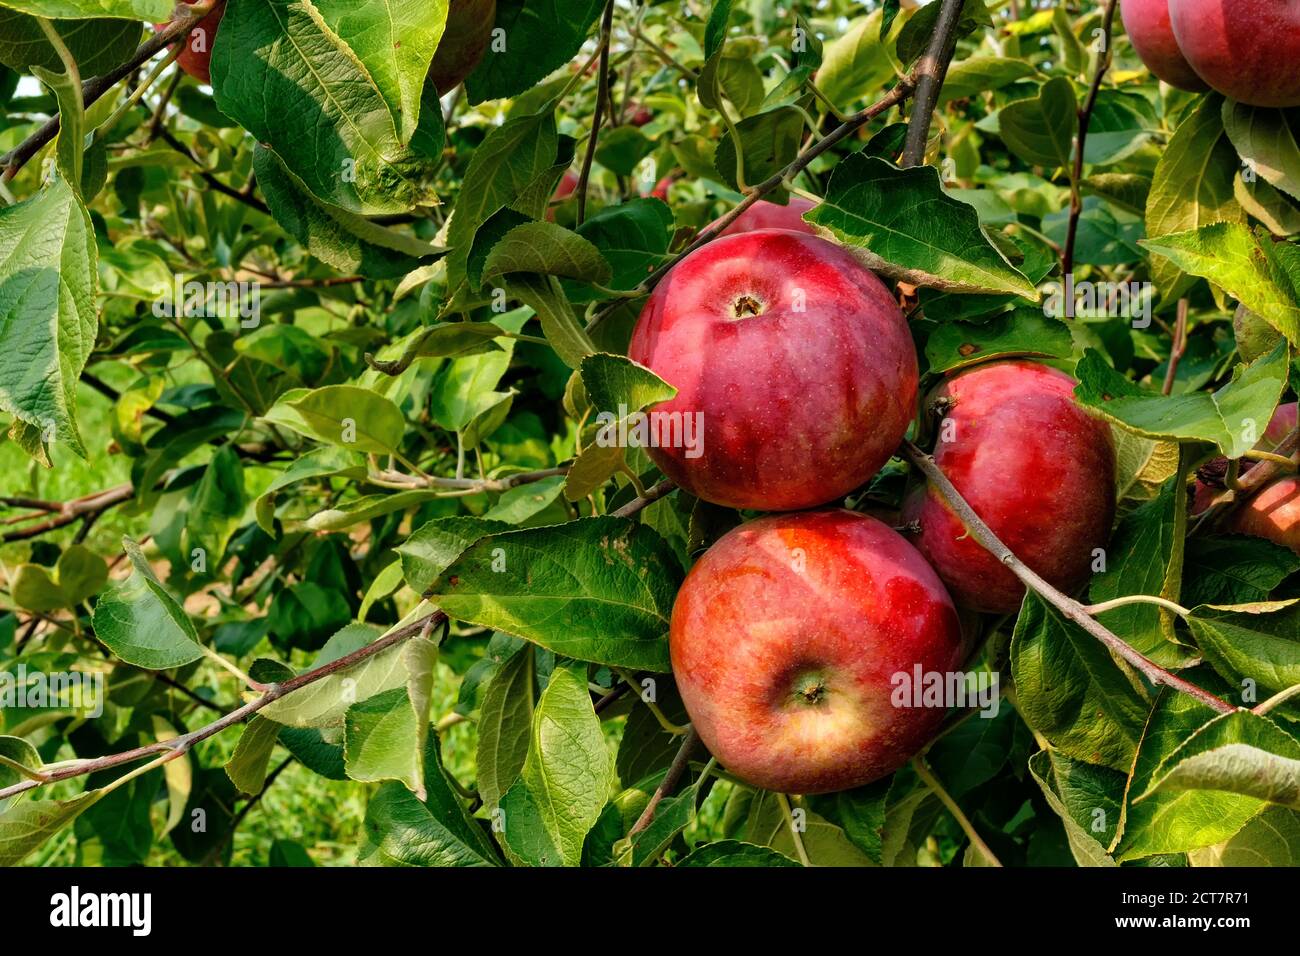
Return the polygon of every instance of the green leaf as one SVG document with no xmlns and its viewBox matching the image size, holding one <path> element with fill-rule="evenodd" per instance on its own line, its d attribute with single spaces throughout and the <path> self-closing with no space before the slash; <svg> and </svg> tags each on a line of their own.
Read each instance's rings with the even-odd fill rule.
<svg viewBox="0 0 1300 956">
<path fill-rule="evenodd" d="M 550 276 L 519 275 L 506 282 L 507 294 L 525 304 L 535 312 L 541 324 L 544 335 L 561 360 L 571 368 L 577 368 L 583 359 L 597 350 L 566 298 L 558 281 Z"/>
<path fill-rule="evenodd" d="M 286 169 L 276 153 L 258 144 L 253 150 L 253 168 L 259 188 L 278 224 L 312 255 L 345 274 L 358 274 L 373 278 L 392 278 L 404 275 L 417 268 L 421 260 L 440 252 L 438 248 L 323 202 L 310 195 Z"/>
<path fill-rule="evenodd" d="M 900 31 L 897 40 L 898 59 L 906 66 L 919 57 L 929 43 L 937 23 L 940 8 L 931 4 L 913 12 Z M 959 39 L 970 35 L 982 26 L 992 26 L 992 20 L 983 0 L 965 0 L 955 32 Z"/>
<path fill-rule="evenodd" d="M 135 51 L 142 37 L 141 25 L 136 19 L 81 19 L 56 21 L 52 24 L 75 59 L 83 77 L 102 75 L 127 61 Z M 0 7 L 0 63 L 20 73 L 29 73 L 34 65 L 50 70 L 63 70 L 63 63 L 33 16 Z"/>
<path fill-rule="evenodd" d="M 984 235 L 974 208 L 944 195 L 936 169 L 927 165 L 900 170 L 881 158 L 854 154 L 835 165 L 825 199 L 804 217 L 810 222 L 828 229 L 869 267 L 888 277 L 953 292 L 1007 292 L 1038 301 L 1037 288 L 1011 265 Z"/>
<path fill-rule="evenodd" d="M 1188 853 L 1191 866 L 1244 867 L 1259 867 L 1264 866 L 1293 867 L 1300 866 L 1300 813 L 1273 805 L 1252 819 L 1239 831 L 1223 843 Z"/>
<path fill-rule="evenodd" d="M 675 865 L 678 867 L 800 867 L 799 863 L 768 847 L 731 840 L 723 840 L 699 846 Z"/>
<path fill-rule="evenodd" d="M 387 105 L 402 142 L 410 141 L 419 122 L 424 81 L 445 27 L 450 0 L 313 0 L 322 18 L 336 35 L 354 52 Z"/>
<path fill-rule="evenodd" d="M 504 663 L 488 683 L 476 726 L 478 731 L 476 758 L 478 777 L 478 791 L 486 808 L 495 809 L 503 796 L 515 783 L 521 773 L 529 750 L 533 714 L 534 648 L 524 644 Z"/>
<path fill-rule="evenodd" d="M 204 653 L 195 627 L 189 616 L 162 586 L 137 544 L 129 538 L 123 538 L 123 547 L 133 567 L 131 575 L 123 581 L 113 584 L 96 602 L 93 617 L 95 634 L 114 654 L 127 663 L 149 670 L 162 670 L 177 667 L 199 659 Z"/>
<path fill-rule="evenodd" d="M 260 712 L 263 716 L 282 724 L 302 728 L 320 728 L 338 726 L 343 722 L 345 713 L 352 704 L 403 685 L 408 677 L 402 657 L 402 646 L 395 645 L 365 659 L 351 667 L 323 678 L 294 691 L 264 707 Z M 372 643 L 381 633 L 374 627 L 351 623 L 333 636 L 312 665 L 318 667 Z"/>
<path fill-rule="evenodd" d="M 668 252 L 674 225 L 673 214 L 666 204 L 657 199 L 633 199 L 626 203 L 606 207 L 587 218 L 577 230 L 578 234 L 592 242 L 612 269 L 612 276 L 606 285 L 620 291 L 633 289 L 649 274 L 670 258 Z"/>
<path fill-rule="evenodd" d="M 1072 163 L 1073 143 L 1078 124 L 1077 103 L 1072 83 L 1064 77 L 1056 77 L 1043 84 L 1036 98 L 1018 101 L 1003 108 L 998 114 L 999 134 L 1009 148 L 1030 165 L 1041 165 L 1049 168 L 1070 167 Z"/>
<path fill-rule="evenodd" d="M 592 409 L 598 412 L 610 412 L 622 417 L 676 397 L 677 390 L 662 380 L 652 371 L 626 357 L 607 353 L 596 353 L 583 359 L 580 368 L 581 377 Z"/>
<path fill-rule="evenodd" d="M 1201 606 L 1194 608 L 1187 622 L 1208 662 L 1228 681 L 1237 685 L 1245 677 L 1269 692 L 1276 692 L 1300 683 L 1300 601 L 1281 601 L 1227 606 Z"/>
<path fill-rule="evenodd" d="M 369 495 L 339 503 L 339 507 L 323 509 L 302 522 L 302 526 L 313 531 L 337 531 L 346 529 L 371 520 L 421 505 L 440 496 L 439 490 L 429 488 Z"/>
<path fill-rule="evenodd" d="M 1240 536 L 1202 536 L 1188 538 L 1184 567 L 1184 582 L 1181 598 L 1188 606 L 1245 604 L 1264 600 L 1287 577 L 1300 569 L 1300 556 L 1288 548 L 1260 538 Z"/>
<path fill-rule="evenodd" d="M 464 82 L 470 104 L 516 95 L 529 89 L 577 54 L 603 8 L 603 0 L 497 0 L 497 28 L 506 30 L 502 50 L 490 46 L 481 63 Z"/>
<path fill-rule="evenodd" d="M 615 127 L 601 134 L 595 156 L 596 161 L 609 170 L 619 176 L 631 176 L 640 162 L 655 149 L 655 143 L 636 127 L 628 125 Z"/>
<path fill-rule="evenodd" d="M 955 322 L 941 324 L 926 341 L 925 353 L 932 372 L 941 373 L 999 358 L 1014 356 L 1039 356 L 1067 358 L 1072 354 L 1073 341 L 1068 327 L 1061 321 L 1044 316 L 1041 310 L 1022 307 L 982 322 Z"/>
<path fill-rule="evenodd" d="M 565 484 L 565 475 L 556 475 L 515 487 L 503 493 L 497 503 L 483 515 L 484 519 L 504 523 L 511 526 L 519 524 L 546 510 L 548 506 L 558 498 Z"/>
<path fill-rule="evenodd" d="M 420 737 L 416 712 L 406 688 L 399 686 L 375 695 L 348 708 L 345 718 L 344 743 L 345 765 L 348 776 L 354 780 L 369 782 L 392 780 L 398 781 L 417 794 L 423 776 L 420 758 L 423 751 L 423 741 Z"/>
<path fill-rule="evenodd" d="M 481 827 L 469 814 L 454 789 L 443 767 L 436 739 L 431 738 L 425 751 L 424 801 L 398 783 L 384 783 L 373 795 L 367 807 L 361 845 L 357 854 L 358 864 L 366 866 L 499 866 L 497 857 Z"/>
<path fill-rule="evenodd" d="M 495 534 L 477 541 L 456 559 L 430 587 L 430 600 L 455 618 L 521 636 L 565 656 L 597 663 L 667 673 L 669 666 L 666 636 L 673 599 L 681 578 L 675 557 L 657 532 L 618 516 L 601 516 L 560 525 Z"/>
<path fill-rule="evenodd" d="M 609 281 L 612 273 L 609 265 L 594 244 L 577 233 L 551 222 L 529 222 L 515 227 L 493 246 L 484 265 L 481 280 L 483 284 L 491 284 L 493 280 L 514 273 L 531 273 L 565 277 L 590 283 L 603 284 Z"/>
<path fill-rule="evenodd" d="M 246 493 L 243 467 L 237 452 L 232 445 L 227 444 L 218 449 L 208 463 L 191 496 L 191 503 L 186 522 L 187 537 L 186 546 L 191 552 L 198 547 L 204 550 L 209 569 L 215 571 L 220 558 L 224 555 L 228 541 L 241 523 L 248 503 Z"/>
<path fill-rule="evenodd" d="M 0 866 L 10 867 L 18 865 L 32 852 L 97 802 L 105 795 L 103 790 L 90 790 L 65 800 L 27 801 L 0 813 Z"/>
<path fill-rule="evenodd" d="M 391 400 L 365 388 L 349 385 L 331 385 L 311 390 L 297 389 L 284 394 L 264 416 L 265 420 L 288 428 L 304 436 L 353 451 L 377 454 L 389 454 L 399 449 L 405 429 L 405 421 L 400 410 Z"/>
<path fill-rule="evenodd" d="M 1038 751 L 1029 760 L 1029 769 L 1048 803 L 1062 820 L 1072 853 L 1080 866 L 1101 867 L 1114 867 L 1118 865 L 1106 851 L 1116 833 L 1121 817 L 1122 796 L 1125 780 L 1123 775 L 1110 769 L 1072 760 L 1053 751 Z"/>
<path fill-rule="evenodd" d="M 167 21 L 172 14 L 174 5 L 171 0 L 4 0 L 4 5 L 21 10 L 31 15 L 49 18 L 82 19 L 104 17 L 110 17 L 157 22 Z"/>
<path fill-rule="evenodd" d="M 212 53 L 211 67 L 216 106 L 276 154 L 312 196 L 358 215 L 402 213 L 437 200 L 423 180 L 431 170 L 431 160 L 406 148 L 397 134 L 389 107 L 363 63 L 309 0 L 228 0 Z"/>
<path fill-rule="evenodd" d="M 44 445 L 63 440 L 82 458 L 87 455 L 75 423 L 76 383 L 94 345 L 98 327 L 94 302 L 97 291 L 96 246 L 89 216 L 72 188 L 60 179 L 31 199 L 0 209 L 0 408 L 31 427 Z"/>
<path fill-rule="evenodd" d="M 587 688 L 586 669 L 582 664 L 555 668 L 533 714 L 530 747 L 519 778 L 501 800 L 500 811 L 504 820 L 504 838 L 512 856 L 527 866 L 579 865 L 583 841 L 602 811 L 613 783 L 610 755 Z"/>
<path fill-rule="evenodd" d="M 281 729 L 279 724 L 259 716 L 254 716 L 245 727 L 231 757 L 224 766 L 231 781 L 241 793 L 253 795 L 259 794 L 265 785 L 270 758 Z"/>
<path fill-rule="evenodd" d="M 866 867 L 874 864 L 847 836 L 844 830 L 814 812 L 806 811 L 803 818 L 803 830 L 798 834 L 811 865 L 822 867 Z M 792 859 L 799 859 L 790 823 L 778 800 L 778 795 L 763 790 L 756 794 L 748 814 L 747 831 L 751 842 L 769 847 Z"/>
<path fill-rule="evenodd" d="M 23 773 L 18 767 L 34 772 L 39 770 L 43 763 L 36 748 L 24 738 L 12 736 L 0 736 L 0 758 L 4 758 L 4 762 L 0 762 L 0 790 L 32 778 L 29 774 Z M 7 810 L 24 797 L 21 793 L 14 796 L 0 799 L 0 820 Z"/>
<path fill-rule="evenodd" d="M 1121 519 L 1106 550 L 1106 568 L 1092 577 L 1089 586 L 1089 599 L 1093 604 L 1137 594 L 1160 596 L 1175 602 L 1179 599 L 1184 545 L 1187 529 L 1186 479 L 1184 475 L 1175 475 L 1162 486 L 1156 498 L 1132 510 Z M 1118 607 L 1097 616 L 1102 623 L 1161 666 L 1177 668 L 1187 664 L 1193 653 L 1176 641 L 1173 615 L 1152 604 L 1140 603 Z"/>
<path fill-rule="evenodd" d="M 1022 59 L 998 56 L 975 56 L 952 63 L 945 78 L 941 94 L 941 102 L 972 97 L 987 91 L 997 90 L 1021 80 L 1035 76 L 1038 72 L 1034 65 Z"/>
<path fill-rule="evenodd" d="M 1219 715 L 1194 698 L 1162 687 L 1143 734 L 1126 792 L 1127 802 L 1123 831 L 1111 850 L 1117 860 L 1125 862 L 1157 854 L 1178 853 L 1222 842 L 1238 831 L 1259 809 L 1258 801 L 1207 791 L 1178 791 L 1158 792 L 1137 803 L 1132 801 L 1147 790 L 1165 759 L 1198 730 Z M 1212 684 L 1208 689 L 1216 693 L 1220 689 Z"/>
<path fill-rule="evenodd" d="M 1235 151 L 1224 134 L 1219 96 L 1211 92 L 1179 126 L 1162 153 L 1154 174 L 1146 206 L 1146 235 L 1153 237 L 1193 230 L 1206 224 L 1242 219 L 1242 211 L 1234 196 L 1233 184 L 1239 165 Z M 1151 261 L 1151 276 L 1167 301 L 1176 298 L 1183 289 L 1179 264 L 1156 254 Z"/>
<path fill-rule="evenodd" d="M 1235 367 L 1231 381 L 1214 392 L 1195 392 L 1166 396 L 1145 390 L 1116 372 L 1097 351 L 1088 348 L 1075 370 L 1079 384 L 1074 395 L 1079 402 L 1123 428 L 1148 438 L 1182 441 L 1204 441 L 1214 443 L 1226 457 L 1239 458 L 1252 448 L 1265 429 L 1287 383 L 1287 349 L 1282 343 L 1272 352 L 1248 366 Z"/>
<path fill-rule="evenodd" d="M 1300 127 L 1300 119 L 1293 111 L 1261 108 L 1225 99 L 1222 106 L 1222 120 L 1226 134 L 1243 162 L 1250 164 L 1253 172 L 1269 184 L 1296 199 L 1300 199 L 1300 145 L 1297 141 L 1297 131 Z"/>
<path fill-rule="evenodd" d="M 1268 719 L 1245 711 L 1236 711 L 1213 720 L 1200 729 L 1163 762 L 1146 792 L 1134 800 L 1139 803 L 1155 792 L 1204 791 L 1222 792 L 1295 809 L 1300 808 L 1300 743 Z"/>
<path fill-rule="evenodd" d="M 469 547 L 484 536 L 510 530 L 510 526 L 504 522 L 488 521 L 478 517 L 460 515 L 430 520 L 416 530 L 396 549 L 401 557 L 403 571 L 408 585 L 419 594 L 427 591 L 437 578 Z"/>
<path fill-rule="evenodd" d="M 739 188 L 738 174 L 741 168 L 737 161 L 737 139 L 739 139 L 744 178 L 747 183 L 761 182 L 786 167 L 797 155 L 802 144 L 804 119 L 800 110 L 786 106 L 743 118 L 736 125 L 737 138 L 730 136 L 720 140 L 713 160 L 723 182 L 734 188 Z"/>
<path fill-rule="evenodd" d="M 1025 600 L 1015 626 L 1011 646 L 1011 666 L 1021 713 L 1028 724 L 1051 742 L 1062 754 L 1085 762 L 1127 770 L 1131 764 L 1150 706 L 1101 643 L 1030 592 Z"/>
<path fill-rule="evenodd" d="M 866 15 L 854 18 L 845 29 L 824 45 L 823 63 L 817 72 L 817 86 L 829 100 L 842 107 L 873 94 L 895 75 L 895 67 L 887 39 L 893 28 L 885 30 L 881 11 L 874 11 Z"/>
<path fill-rule="evenodd" d="M 1153 238 L 1142 240 L 1141 245 L 1166 257 L 1180 269 L 1208 280 L 1225 291 L 1282 333 L 1294 345 L 1300 348 L 1300 307 L 1296 298 L 1297 280 L 1289 277 L 1249 228 L 1238 223 L 1217 222 L 1195 230 L 1162 235 L 1152 233 Z"/>
<path fill-rule="evenodd" d="M 462 182 L 456 210 L 447 231 L 447 243 L 452 249 L 448 262 L 448 283 L 452 288 L 465 279 L 467 264 L 479 227 L 498 211 L 506 207 L 530 218 L 541 219 L 549 191 L 538 204 L 522 200 L 539 180 L 551 184 L 551 169 L 556 160 L 559 143 L 554 113 L 550 111 L 513 118 L 491 130 L 473 152 Z"/>
</svg>

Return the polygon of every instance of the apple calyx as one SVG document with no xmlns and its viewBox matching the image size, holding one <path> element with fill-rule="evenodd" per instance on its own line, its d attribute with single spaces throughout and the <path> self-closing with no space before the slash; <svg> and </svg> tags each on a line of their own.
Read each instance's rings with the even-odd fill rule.
<svg viewBox="0 0 1300 956">
<path fill-rule="evenodd" d="M 747 294 L 742 294 L 732 303 L 733 318 L 737 320 L 762 315 L 764 311 L 763 303 L 753 295 Z"/>
<path fill-rule="evenodd" d="M 794 681 L 791 696 L 796 704 L 802 706 L 818 706 L 826 703 L 829 693 L 828 683 L 822 674 L 815 672 L 800 674 Z"/>
</svg>

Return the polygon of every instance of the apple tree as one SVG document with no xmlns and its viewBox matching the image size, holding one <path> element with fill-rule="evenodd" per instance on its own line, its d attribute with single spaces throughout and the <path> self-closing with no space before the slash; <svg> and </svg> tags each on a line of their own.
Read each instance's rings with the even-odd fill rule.
<svg viewBox="0 0 1300 956">
<path fill-rule="evenodd" d="M 0 0 L 0 863 L 498 866 L 1292 865 L 1300 857 L 1300 491 L 1292 348 L 1300 348 L 1300 24 L 1293 5 L 1262 31 L 1244 0 L 1214 21 L 1180 15 L 1191 0 L 1111 0 L 566 0 Z M 646 439 L 648 415 L 710 402 L 697 447 L 671 454 Z M 774 661 L 826 630 L 853 662 L 842 672 Z M 779 316 L 760 294 L 808 276 L 763 348 L 738 339 Z M 853 545 L 792 547 L 789 529 L 824 523 Z M 898 650 L 927 600 L 926 669 Z M 880 731 L 907 711 L 907 745 L 883 755 Z M 881 325 L 860 341 L 844 325 L 866 308 Z M 785 568 L 750 588 L 757 553 Z M 712 307 L 734 310 L 703 333 L 691 323 Z M 877 601 L 886 566 L 910 576 Z M 1030 379 L 1055 397 L 1017 406 Z M 798 733 L 778 723 L 797 695 Z M 820 776 L 793 772 L 828 753 Z M 768 652 L 735 650 L 762 632 Z M 982 457 L 960 443 L 988 434 Z"/>
</svg>

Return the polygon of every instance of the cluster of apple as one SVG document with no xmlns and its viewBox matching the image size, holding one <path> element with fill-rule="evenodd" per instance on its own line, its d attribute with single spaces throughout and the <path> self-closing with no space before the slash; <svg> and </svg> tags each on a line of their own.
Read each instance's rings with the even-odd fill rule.
<svg viewBox="0 0 1300 956">
<path fill-rule="evenodd" d="M 1123 0 L 1121 10 L 1126 33 L 1142 61 L 1153 74 L 1172 86 L 1195 93 L 1213 89 L 1234 100 L 1253 106 L 1286 108 L 1300 105 L 1300 71 L 1295 67 L 1300 54 L 1300 4 L 1288 0 Z"/>
<path fill-rule="evenodd" d="M 955 672 L 969 649 L 957 608 L 1010 614 L 1020 606 L 1024 588 L 1014 574 L 974 541 L 934 488 L 910 495 L 902 519 L 912 542 L 876 516 L 824 507 L 868 483 L 893 455 L 917 414 L 918 365 L 906 318 L 887 287 L 846 250 L 816 235 L 800 215 L 812 204 L 796 198 L 787 206 L 758 202 L 712 242 L 682 259 L 655 288 L 635 327 L 628 355 L 677 388 L 677 396 L 651 413 L 703 414 L 704 454 L 689 458 L 680 448 L 649 448 L 653 461 L 684 490 L 710 503 L 773 513 L 745 523 L 723 536 L 696 562 L 679 592 L 670 623 L 673 672 L 692 723 L 709 749 L 733 775 L 763 789 L 816 794 L 859 786 L 895 771 L 928 741 L 945 715 L 944 707 L 895 706 L 890 697 L 896 674 Z M 1095 552 L 1106 544 L 1114 515 L 1115 463 L 1110 428 L 1074 403 L 1072 378 L 1054 369 L 1026 361 L 1001 361 L 960 372 L 939 386 L 926 404 L 942 414 L 935 460 L 968 502 L 1027 564 L 1055 586 L 1072 591 L 1089 577 Z"/>
<path fill-rule="evenodd" d="M 495 21 L 497 0 L 450 0 L 448 14 L 443 34 L 430 67 L 429 76 L 441 96 L 461 83 L 478 65 L 486 51 Z M 210 67 L 212 45 L 225 9 L 224 0 L 219 0 L 215 8 L 193 28 L 176 60 L 186 73 L 205 84 L 211 84 Z M 167 24 L 156 24 L 160 29 Z"/>
</svg>

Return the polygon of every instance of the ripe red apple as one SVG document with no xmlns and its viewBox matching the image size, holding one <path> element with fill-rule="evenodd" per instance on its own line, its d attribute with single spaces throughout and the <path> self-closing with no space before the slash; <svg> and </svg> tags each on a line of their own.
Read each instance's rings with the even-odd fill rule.
<svg viewBox="0 0 1300 956">
<path fill-rule="evenodd" d="M 935 733 L 944 708 L 894 705 L 895 674 L 953 671 L 962 664 L 962 638 L 956 609 L 936 574 L 898 533 L 874 518 L 841 509 L 762 517 L 729 531 L 694 565 L 678 594 L 671 618 L 670 649 L 675 680 L 695 730 L 728 772 L 755 786 L 780 792 L 810 794 L 853 788 L 885 776 L 902 766 Z"/>
<path fill-rule="evenodd" d="M 445 95 L 461 83 L 477 66 L 482 59 L 489 45 L 496 18 L 496 0 L 450 0 L 445 29 L 430 66 L 430 77 L 440 95 Z"/>
<path fill-rule="evenodd" d="M 565 170 L 552 195 L 550 202 L 551 207 L 566 199 L 574 193 L 580 181 L 579 176 L 570 170 Z M 547 208 L 545 215 L 546 220 L 555 221 L 555 208 Z"/>
<path fill-rule="evenodd" d="M 1246 104 L 1263 107 L 1291 107 L 1300 105 L 1300 0 L 1168 0 L 1172 30 L 1183 55 L 1202 80 L 1225 96 Z"/>
<path fill-rule="evenodd" d="M 1154 75 L 1168 84 L 1187 91 L 1202 92 L 1210 88 L 1197 74 L 1180 50 L 1170 22 L 1169 0 L 1122 0 L 1121 13 L 1125 29 L 1131 43 L 1141 60 Z"/>
<path fill-rule="evenodd" d="M 1263 439 L 1257 447 L 1267 451 L 1273 451 L 1297 426 L 1298 412 L 1300 408 L 1296 402 L 1281 404 L 1274 413 L 1265 431 Z"/>
<path fill-rule="evenodd" d="M 719 234 L 723 236 L 736 235 L 762 229 L 785 229 L 816 236 L 816 231 L 812 225 L 802 219 L 804 213 L 815 207 L 816 203 L 802 197 L 791 195 L 788 204 L 784 206 L 764 200 L 759 200 L 746 210 L 732 223 Z"/>
<path fill-rule="evenodd" d="M 1265 486 L 1234 513 L 1228 529 L 1235 532 L 1260 537 L 1289 548 L 1300 555 L 1300 477 L 1289 475 L 1277 479 Z"/>
<path fill-rule="evenodd" d="M 870 479 L 891 457 L 914 415 L 918 372 L 915 350 L 904 317 L 884 284 L 839 246 L 822 239 L 783 230 L 763 230 L 713 240 L 675 265 L 649 297 L 632 335 L 629 355 L 679 390 L 675 398 L 651 409 L 661 424 L 680 412 L 683 423 L 699 422 L 703 441 L 699 447 L 650 447 L 646 452 L 671 479 L 695 496 L 726 506 L 764 510 L 796 510 L 836 500 Z"/>
<path fill-rule="evenodd" d="M 216 5 L 212 11 L 201 19 L 191 31 L 184 41 L 184 46 L 177 59 L 178 64 L 182 70 L 202 83 L 211 84 L 210 67 L 212 47 L 224 10 L 224 0 Z M 167 27 L 167 23 L 154 24 L 157 29 Z"/>
<path fill-rule="evenodd" d="M 978 366 L 955 376 L 938 389 L 935 397 L 948 403 L 947 416 L 941 425 L 934 459 L 956 489 L 1013 553 L 1054 586 L 1068 592 L 1083 584 L 1090 575 L 1095 550 L 1108 541 L 1115 510 L 1115 455 L 1109 425 L 1088 415 L 1073 399 L 1074 379 L 1060 371 L 1029 361 L 1007 361 Z M 984 612 L 1011 613 L 1019 608 L 1025 588 L 1012 572 L 976 542 L 933 487 L 905 519 L 920 523 L 916 541 L 958 603 Z"/>
</svg>

